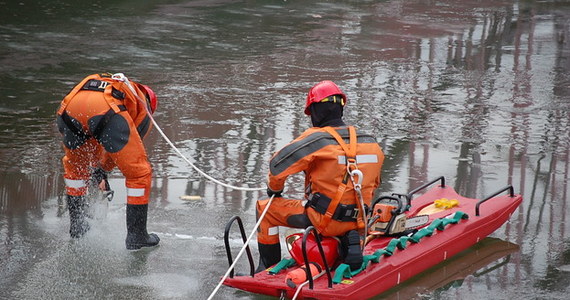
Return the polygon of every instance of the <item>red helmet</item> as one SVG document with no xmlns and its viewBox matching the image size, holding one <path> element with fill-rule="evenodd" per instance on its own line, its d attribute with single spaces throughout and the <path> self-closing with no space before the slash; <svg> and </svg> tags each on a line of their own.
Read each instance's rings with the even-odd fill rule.
<svg viewBox="0 0 570 300">
<path fill-rule="evenodd" d="M 305 264 L 302 252 L 302 243 L 303 233 L 297 233 L 288 236 L 286 239 L 288 248 L 292 258 L 295 260 L 298 265 L 304 266 Z M 321 237 L 321 243 L 326 260 L 329 268 L 333 266 L 339 256 L 338 245 L 339 247 L 339 241 L 333 237 Z M 315 262 L 324 268 L 324 264 L 322 260 L 314 234 L 309 234 L 306 241 L 307 259 L 308 257 L 309 262 Z"/>
<path fill-rule="evenodd" d="M 153 90 L 149 87 L 145 85 L 141 84 L 138 84 L 139 88 L 143 90 L 147 97 L 147 101 L 148 101 L 150 105 L 151 113 L 154 113 L 157 107 L 157 99 L 156 95 Z"/>
<path fill-rule="evenodd" d="M 311 115 L 309 108 L 311 104 L 318 102 L 328 97 L 335 95 L 339 95 L 343 98 L 341 104 L 343 107 L 346 103 L 346 96 L 334 82 L 327 80 L 319 83 L 312 87 L 309 91 L 307 95 L 305 109 L 305 115 Z"/>
</svg>

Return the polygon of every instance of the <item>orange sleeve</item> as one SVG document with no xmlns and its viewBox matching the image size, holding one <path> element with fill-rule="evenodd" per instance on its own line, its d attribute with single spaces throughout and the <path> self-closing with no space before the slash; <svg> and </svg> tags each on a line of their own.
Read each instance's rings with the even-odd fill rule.
<svg viewBox="0 0 570 300">
<path fill-rule="evenodd" d="M 109 154 L 108 152 L 104 151 L 104 152 L 101 159 L 101 167 L 104 171 L 109 172 L 111 172 L 116 166 L 115 162 L 113 160 Z"/>
<path fill-rule="evenodd" d="M 268 176 L 268 187 L 274 191 L 280 191 L 284 189 L 285 181 L 290 175 L 307 170 L 314 157 L 308 146 L 313 138 L 312 134 L 316 131 L 311 127 L 297 138 L 284 147 L 279 151 L 275 153 L 270 161 L 270 170 Z"/>
</svg>

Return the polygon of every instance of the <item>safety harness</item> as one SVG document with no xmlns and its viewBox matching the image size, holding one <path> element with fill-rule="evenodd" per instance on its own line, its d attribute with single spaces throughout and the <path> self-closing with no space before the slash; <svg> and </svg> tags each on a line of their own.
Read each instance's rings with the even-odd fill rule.
<svg viewBox="0 0 570 300">
<path fill-rule="evenodd" d="M 345 204 L 339 203 L 332 216 L 332 219 L 343 222 L 353 222 L 357 220 L 359 214 L 359 210 L 357 204 Z M 332 199 L 318 192 L 308 195 L 308 205 L 316 211 L 321 214 L 325 215 L 328 208 L 331 204 Z"/>
<path fill-rule="evenodd" d="M 122 105 L 118 105 L 112 101 L 107 95 L 112 97 L 121 101 L 125 100 L 125 94 L 112 86 L 110 90 L 106 88 L 113 83 L 103 80 L 94 79 L 94 77 L 99 76 L 102 78 L 110 77 L 110 74 L 98 74 L 100 75 L 91 76 L 87 78 L 69 93 L 64 100 L 58 112 L 62 120 L 71 132 L 83 140 L 89 139 L 90 137 L 98 138 L 113 115 L 122 111 L 127 111 L 126 106 Z M 85 132 L 81 124 L 75 123 L 67 113 L 65 109 L 72 98 L 81 90 L 97 91 L 105 93 L 105 99 L 111 108 L 111 109 L 104 114 L 102 119 L 98 122 L 96 127 L 89 133 Z"/>
<path fill-rule="evenodd" d="M 322 228 L 326 228 L 332 219 L 343 222 L 351 222 L 358 221 L 358 228 L 364 228 L 364 224 L 363 219 L 358 217 L 362 214 L 358 204 L 341 204 L 340 201 L 345 192 L 350 179 L 352 179 L 356 190 L 360 197 L 360 184 L 362 181 L 362 173 L 358 169 L 356 159 L 357 137 L 355 128 L 349 125 L 349 144 L 345 143 L 344 139 L 331 127 L 324 127 L 323 129 L 332 136 L 333 136 L 345 153 L 346 159 L 346 171 L 341 182 L 338 187 L 336 193 L 332 199 L 322 194 L 318 193 L 311 194 L 308 200 L 308 205 L 324 216 L 321 224 Z M 359 182 L 354 182 L 353 176 L 357 170 Z"/>
</svg>

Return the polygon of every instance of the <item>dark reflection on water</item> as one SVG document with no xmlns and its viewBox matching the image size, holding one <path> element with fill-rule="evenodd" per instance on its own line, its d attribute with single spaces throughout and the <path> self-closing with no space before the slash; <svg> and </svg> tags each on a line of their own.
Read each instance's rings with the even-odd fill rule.
<svg viewBox="0 0 570 300">
<path fill-rule="evenodd" d="M 146 142 L 154 171 L 149 228 L 162 236 L 162 247 L 145 254 L 124 252 L 124 180 L 115 172 L 112 184 L 118 194 L 111 204 L 95 203 L 101 214 L 93 219 L 93 229 L 82 242 L 70 242 L 67 235 L 68 217 L 62 200 L 61 151 L 53 119 L 58 103 L 73 84 L 88 74 L 101 71 L 120 72 L 149 85 L 160 95 L 156 119 L 181 152 L 209 174 L 225 182 L 254 187 L 263 186 L 270 155 L 310 125 L 301 108 L 309 86 L 323 79 L 335 80 L 349 96 L 345 120 L 377 135 L 387 155 L 380 192 L 404 192 L 442 174 L 464 196 L 483 197 L 510 183 L 524 196 L 524 204 L 493 236 L 519 246 L 506 263 L 486 273 L 470 273 L 456 285 L 422 290 L 419 283 L 387 297 L 423 297 L 432 299 L 529 298 L 564 299 L 568 292 L 569 248 L 567 213 L 570 109 L 569 94 L 569 5 L 561 1 L 296 1 L 163 1 L 159 3 L 132 1 L 95 1 L 91 3 L 23 0 L 0 2 L 0 220 L 0 298 L 23 299 L 50 297 L 57 298 L 207 298 L 227 266 L 220 232 L 231 215 L 242 215 L 251 229 L 254 222 L 254 204 L 260 193 L 235 191 L 207 182 L 187 165 L 154 131 Z M 286 194 L 300 197 L 302 178 L 298 175 L 288 182 Z M 249 294 L 222 288 L 220 298 L 257 298 Z M 201 200 L 183 201 L 181 195 L 200 195 Z"/>
</svg>

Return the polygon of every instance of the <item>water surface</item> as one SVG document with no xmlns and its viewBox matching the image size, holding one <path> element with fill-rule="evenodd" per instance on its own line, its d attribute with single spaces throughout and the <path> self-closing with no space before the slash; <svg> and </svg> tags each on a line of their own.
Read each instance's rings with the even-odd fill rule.
<svg viewBox="0 0 570 300">
<path fill-rule="evenodd" d="M 91 232 L 83 239 L 73 242 L 68 236 L 68 216 L 64 205 L 60 143 L 53 119 L 59 102 L 74 85 L 86 75 L 99 72 L 120 72 L 153 88 L 160 98 L 155 119 L 182 154 L 211 176 L 231 184 L 263 188 L 270 155 L 310 126 L 303 110 L 305 94 L 312 85 L 326 78 L 337 82 L 349 97 L 344 120 L 376 135 L 386 154 L 380 192 L 405 192 L 442 174 L 459 193 L 469 197 L 484 197 L 509 184 L 524 196 L 524 202 L 508 222 L 491 236 L 504 242 L 500 257 L 491 257 L 487 265 L 458 268 L 469 271 L 457 282 L 423 286 L 421 279 L 382 298 L 473 299 L 564 299 L 569 291 L 570 242 L 567 215 L 570 108 L 569 95 L 569 4 L 561 1 L 330 1 L 164 1 L 157 3 L 134 1 L 97 1 L 86 3 L 23 0 L 0 2 L 0 239 L 0 299 L 75 299 L 80 298 L 203 299 L 209 296 L 227 267 L 221 232 L 232 215 L 241 215 L 250 231 L 255 221 L 255 202 L 263 193 L 236 191 L 208 182 L 177 155 L 155 130 L 145 142 L 154 171 L 148 228 L 161 236 L 161 246 L 153 251 L 131 252 L 124 250 L 125 182 L 118 171 L 112 174 L 111 183 L 117 194 L 111 203 L 98 202 Z M 261 299 L 265 298 L 223 287 L 216 296 L 222 299 Z M 295 176 L 287 182 L 286 196 L 302 196 L 302 176 Z M 454 264 L 427 272 L 434 277 L 451 269 Z M 184 195 L 199 195 L 201 200 L 186 201 L 179 198 Z M 236 236 L 231 245 L 238 251 L 240 244 Z"/>
</svg>

